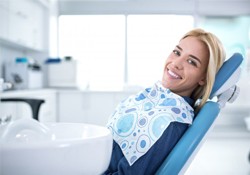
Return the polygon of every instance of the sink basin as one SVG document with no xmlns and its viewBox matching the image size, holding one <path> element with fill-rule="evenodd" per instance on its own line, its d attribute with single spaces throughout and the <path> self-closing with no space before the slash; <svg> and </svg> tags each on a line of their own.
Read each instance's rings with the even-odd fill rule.
<svg viewBox="0 0 250 175">
<path fill-rule="evenodd" d="M 99 175 L 107 169 L 110 161 L 112 149 L 112 137 L 110 131 L 106 128 L 101 126 L 79 123 L 40 123 L 32 119 L 20 119 L 0 127 L 0 174 L 7 175 L 14 175 L 18 174 L 23 175 L 84 175 Z"/>
</svg>

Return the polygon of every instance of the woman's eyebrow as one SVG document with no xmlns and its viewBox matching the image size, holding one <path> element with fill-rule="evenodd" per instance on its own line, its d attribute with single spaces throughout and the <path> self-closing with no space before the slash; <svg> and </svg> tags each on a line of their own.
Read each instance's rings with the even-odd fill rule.
<svg viewBox="0 0 250 175">
<path fill-rule="evenodd" d="M 193 55 L 191 55 L 189 56 L 196 60 L 201 64 L 201 60 L 195 56 Z"/>
<path fill-rule="evenodd" d="M 197 57 L 193 55 L 188 55 L 191 57 L 196 60 L 201 64 L 201 60 Z M 180 50 L 183 51 L 183 50 L 179 45 L 175 46 Z"/>
<path fill-rule="evenodd" d="M 180 50 L 182 51 L 183 50 L 179 45 L 175 46 Z"/>
</svg>

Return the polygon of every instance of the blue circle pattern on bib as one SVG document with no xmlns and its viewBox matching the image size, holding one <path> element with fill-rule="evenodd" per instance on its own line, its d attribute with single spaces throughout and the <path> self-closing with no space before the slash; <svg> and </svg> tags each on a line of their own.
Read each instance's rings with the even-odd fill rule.
<svg viewBox="0 0 250 175">
<path fill-rule="evenodd" d="M 192 107 L 181 97 L 173 93 L 168 89 L 164 89 L 158 81 L 152 88 L 148 88 L 136 95 L 131 96 L 124 101 L 119 104 L 114 113 L 111 117 L 107 125 L 107 127 L 111 130 L 113 134 L 113 138 L 119 145 L 124 155 L 128 161 L 130 165 L 131 165 L 148 151 L 152 146 L 161 136 L 171 122 L 176 121 L 191 124 L 194 115 Z"/>
</svg>

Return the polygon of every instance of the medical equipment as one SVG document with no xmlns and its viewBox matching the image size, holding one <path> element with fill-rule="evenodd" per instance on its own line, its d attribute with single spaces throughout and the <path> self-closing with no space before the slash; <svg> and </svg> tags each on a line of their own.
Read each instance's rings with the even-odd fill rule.
<svg viewBox="0 0 250 175">
<path fill-rule="evenodd" d="M 242 55 L 238 53 L 235 53 L 225 62 L 217 74 L 215 82 L 210 96 L 210 100 L 206 103 L 196 116 L 193 123 L 184 134 L 168 156 L 158 170 L 156 174 L 158 175 L 175 174 L 184 174 L 194 158 L 194 157 L 205 140 L 208 133 L 213 127 L 216 118 L 217 118 L 221 108 L 224 107 L 226 102 L 232 103 L 237 97 L 239 93 L 239 88 L 235 84 L 239 79 L 241 70 L 240 65 L 242 63 L 243 59 Z M 217 98 L 217 101 L 214 101 L 214 98 Z"/>
<path fill-rule="evenodd" d="M 16 89 L 35 89 L 42 88 L 43 86 L 43 73 L 41 67 L 35 60 L 26 58 L 16 58 L 16 61 L 14 62 L 6 62 L 4 72 L 6 81 L 11 83 L 13 87 L 11 88 Z"/>
</svg>

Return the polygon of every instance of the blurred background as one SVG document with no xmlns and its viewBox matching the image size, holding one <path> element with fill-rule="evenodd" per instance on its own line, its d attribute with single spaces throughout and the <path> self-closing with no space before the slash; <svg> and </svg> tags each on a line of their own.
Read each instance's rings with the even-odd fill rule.
<svg viewBox="0 0 250 175">
<path fill-rule="evenodd" d="M 210 135 L 186 174 L 225 175 L 223 174 L 250 175 L 249 153 L 250 149 L 250 123 L 249 119 L 250 113 L 250 77 L 250 0 L 121 0 L 0 0 L 0 77 L 5 81 L 12 84 L 12 88 L 1 92 L 0 97 L 26 97 L 40 98 L 45 100 L 39 111 L 40 120 L 46 122 L 79 122 L 95 124 L 104 126 L 119 101 L 161 79 L 164 63 L 167 57 L 183 35 L 189 30 L 197 27 L 202 28 L 217 35 L 225 46 L 227 58 L 237 51 L 244 56 L 241 79 L 238 84 L 241 89 L 240 97 L 232 104 L 228 104 L 222 111 Z M 9 103 L 0 103 L 0 116 L 10 116 L 14 119 L 25 117 L 32 117 L 32 112 L 27 104 L 11 102 Z"/>
</svg>

